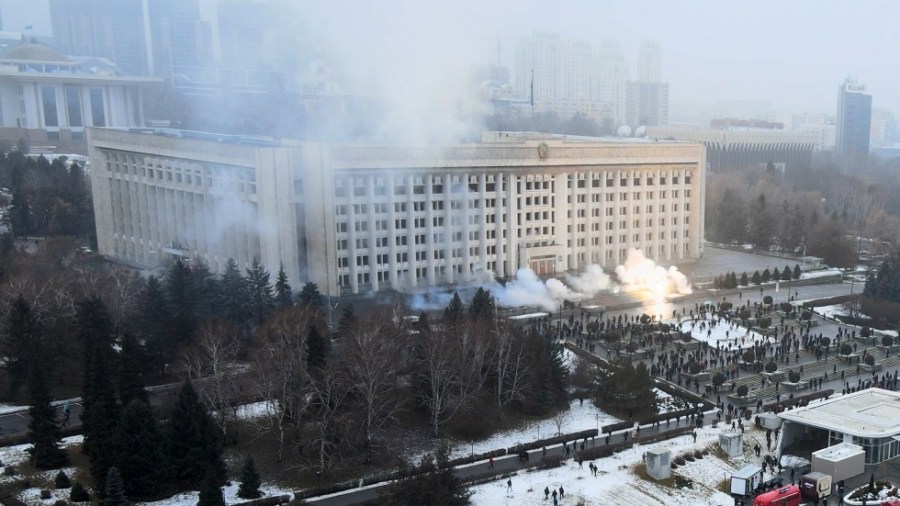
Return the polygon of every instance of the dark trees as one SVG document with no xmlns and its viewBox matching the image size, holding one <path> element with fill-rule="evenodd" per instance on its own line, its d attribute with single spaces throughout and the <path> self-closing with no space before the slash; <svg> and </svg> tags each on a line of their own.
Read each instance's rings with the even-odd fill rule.
<svg viewBox="0 0 900 506">
<path fill-rule="evenodd" d="M 285 272 L 283 264 L 280 264 L 274 287 L 274 294 L 275 304 L 278 306 L 285 307 L 293 304 L 292 290 Z"/>
<path fill-rule="evenodd" d="M 116 435 L 116 445 L 122 452 L 117 460 L 115 468 L 119 471 L 124 487 L 125 495 L 132 500 L 148 500 L 156 497 L 168 487 L 166 457 L 164 451 L 164 442 L 158 427 L 153 411 L 145 401 L 134 399 L 124 409 Z"/>
<path fill-rule="evenodd" d="M 598 387 L 595 392 L 595 401 L 598 406 L 612 413 L 624 415 L 630 414 L 637 419 L 644 416 L 657 414 L 657 400 L 653 379 L 643 362 L 638 362 L 637 366 L 633 365 L 630 360 L 621 359 L 612 362 L 608 368 L 598 370 Z"/>
<path fill-rule="evenodd" d="M 385 488 L 379 497 L 379 506 L 385 506 L 432 505 L 437 506 L 463 506 L 470 505 L 470 493 L 462 482 L 454 473 L 448 459 L 449 451 L 446 447 L 442 446 L 433 457 L 429 456 L 424 457 L 419 465 L 410 471 L 410 477 L 404 478 Z"/>
<path fill-rule="evenodd" d="M 55 417 L 55 411 L 51 404 L 51 400 L 42 368 L 35 364 L 31 369 L 29 385 L 30 399 L 28 433 L 28 438 L 32 445 L 29 449 L 35 466 L 39 469 L 55 469 L 66 465 L 69 461 L 66 451 L 59 447 L 60 434 Z"/>
<path fill-rule="evenodd" d="M 169 461 L 171 465 L 171 475 L 177 486 L 186 488 L 201 482 L 208 471 L 219 484 L 225 480 L 225 466 L 222 460 L 222 447 L 220 433 L 190 382 L 186 382 L 179 391 L 177 400 L 170 418 L 166 441 Z"/>
<path fill-rule="evenodd" d="M 261 483 L 259 474 L 254 461 L 252 457 L 247 456 L 243 464 L 240 477 L 240 483 L 237 495 L 241 498 L 246 499 L 254 499 L 258 498 L 262 495 L 259 489 Z"/>
</svg>

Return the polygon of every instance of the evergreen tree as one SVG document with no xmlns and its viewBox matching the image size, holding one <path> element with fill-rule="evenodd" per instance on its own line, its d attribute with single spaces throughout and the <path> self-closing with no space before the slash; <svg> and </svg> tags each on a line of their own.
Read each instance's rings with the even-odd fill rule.
<svg viewBox="0 0 900 506">
<path fill-rule="evenodd" d="M 215 477 L 217 484 L 225 480 L 225 467 L 222 457 L 221 434 L 201 402 L 197 393 L 190 382 L 186 382 L 180 389 L 176 403 L 169 419 L 168 432 L 166 439 L 169 461 L 171 465 L 171 475 L 177 485 L 183 488 L 195 485 L 204 479 L 204 473 L 208 471 Z"/>
<path fill-rule="evenodd" d="M 352 303 L 348 303 L 344 308 L 338 324 L 338 328 L 340 335 L 345 336 L 354 330 L 358 324 Z"/>
<path fill-rule="evenodd" d="M 729 288 L 735 288 L 739 285 L 738 284 L 736 273 L 732 271 L 730 275 L 729 282 Z"/>
<path fill-rule="evenodd" d="M 243 324 L 247 321 L 248 309 L 249 304 L 247 300 L 247 281 L 242 275 L 235 260 L 230 257 L 226 262 L 221 278 L 220 286 L 221 286 L 222 307 L 225 317 L 234 322 L 239 324 Z"/>
<path fill-rule="evenodd" d="M 794 269 L 793 272 L 793 279 L 800 279 L 801 271 L 799 264 L 796 264 Z"/>
<path fill-rule="evenodd" d="M 209 472 L 201 483 L 197 506 L 225 506 L 224 497 L 220 485 L 221 480 L 216 478 L 215 472 Z"/>
<path fill-rule="evenodd" d="M 155 414 L 147 402 L 139 399 L 134 399 L 124 409 L 116 434 L 117 446 L 122 452 L 117 460 L 116 467 L 120 473 L 126 496 L 132 500 L 149 500 L 158 496 L 165 488 L 168 483 L 167 473 L 168 468 L 165 464 L 164 442 L 156 422 Z"/>
<path fill-rule="evenodd" d="M 103 506 L 128 506 L 128 501 L 126 497 L 122 478 L 117 468 L 113 466 L 109 468 L 108 472 L 106 476 L 104 492 Z"/>
<path fill-rule="evenodd" d="M 443 506 L 465 506 L 471 504 L 470 497 L 472 492 L 467 489 L 459 477 L 455 475 L 453 468 L 449 462 L 449 449 L 442 445 L 434 456 L 425 456 L 419 465 L 405 474 L 401 468 L 401 474 L 407 476 L 382 489 L 379 495 L 379 505 L 384 506 L 399 506 L 420 505 Z"/>
<path fill-rule="evenodd" d="M 620 416 L 626 416 L 630 415 L 636 419 L 657 413 L 657 399 L 654 390 L 655 385 L 652 377 L 643 362 L 638 362 L 636 366 L 628 359 L 619 359 L 612 362 L 609 367 L 598 369 L 598 387 L 595 392 L 595 398 L 598 406 Z"/>
<path fill-rule="evenodd" d="M 27 236 L 32 230 L 32 214 L 31 207 L 26 197 L 21 190 L 19 191 L 14 191 L 9 214 L 9 220 L 12 231 L 16 236 L 21 237 Z"/>
<path fill-rule="evenodd" d="M 323 369 L 327 359 L 327 343 L 314 324 L 310 324 L 308 330 L 306 342 L 307 364 L 309 370 Z"/>
<path fill-rule="evenodd" d="M 786 281 L 790 281 L 792 278 L 792 272 L 789 266 L 787 264 L 781 274 L 781 280 Z"/>
<path fill-rule="evenodd" d="M 82 410 L 80 416 L 82 422 L 84 435 L 83 450 L 89 457 L 91 473 L 95 480 L 95 490 L 105 490 L 105 479 L 118 454 L 114 439 L 116 428 L 119 422 L 121 409 L 118 403 L 112 377 L 113 360 L 112 355 L 112 322 L 101 299 L 93 297 L 79 302 L 76 308 L 76 327 L 85 352 L 85 377 L 82 396 Z"/>
<path fill-rule="evenodd" d="M 69 497 L 72 502 L 85 502 L 90 500 L 90 495 L 83 485 L 77 480 L 72 487 L 70 493 Z"/>
<path fill-rule="evenodd" d="M 197 324 L 197 300 L 190 264 L 181 258 L 177 258 L 169 268 L 166 275 L 165 284 L 165 290 L 170 313 L 172 317 L 172 326 L 171 331 L 174 338 L 176 347 L 189 343 Z"/>
<path fill-rule="evenodd" d="M 320 308 L 324 306 L 325 301 L 316 283 L 310 282 L 306 282 L 302 288 L 298 296 L 298 299 L 300 303 L 307 307 L 314 308 Z"/>
<path fill-rule="evenodd" d="M 445 309 L 443 315 L 443 323 L 451 327 L 455 327 L 461 324 L 465 316 L 465 309 L 458 292 L 454 292 L 453 298 Z"/>
<path fill-rule="evenodd" d="M 489 291 L 484 290 L 484 288 L 479 287 L 474 296 L 471 304 L 469 308 L 469 314 L 476 319 L 492 319 L 496 317 L 495 302 Z"/>
<path fill-rule="evenodd" d="M 765 195 L 761 193 L 750 205 L 748 232 L 748 240 L 758 249 L 768 250 L 772 242 L 772 234 L 770 230 L 771 219 L 769 211 L 767 207 Z"/>
<path fill-rule="evenodd" d="M 293 305 L 292 290 L 287 278 L 287 277 L 283 264 L 280 264 L 274 288 L 275 292 L 275 300 L 277 305 L 281 307 L 288 307 Z"/>
<path fill-rule="evenodd" d="M 270 274 L 258 260 L 254 258 L 250 268 L 247 271 L 248 298 L 251 311 L 255 320 L 256 325 L 261 325 L 267 315 L 275 305 L 274 291 L 270 279 Z"/>
<path fill-rule="evenodd" d="M 779 270 L 776 266 L 771 274 L 771 279 L 776 281 L 781 279 L 781 273 Z"/>
<path fill-rule="evenodd" d="M 199 258 L 194 258 L 191 265 L 190 276 L 191 290 L 195 295 L 197 303 L 197 315 L 198 319 L 206 318 L 220 314 L 221 309 L 218 303 L 221 299 L 219 282 L 210 270 L 206 262 Z"/>
<path fill-rule="evenodd" d="M 119 379 L 118 383 L 120 403 L 124 406 L 129 405 L 133 399 L 149 403 L 149 398 L 145 389 L 144 376 L 144 368 L 146 363 L 139 342 L 127 333 L 122 336 L 121 343 L 121 350 L 119 358 Z"/>
<path fill-rule="evenodd" d="M 28 373 L 31 367 L 37 363 L 38 355 L 37 351 L 40 347 L 40 335 L 36 318 L 30 305 L 20 293 L 11 303 L 6 320 L 6 330 L 3 340 L 3 354 L 6 360 L 5 366 L 10 377 L 12 391 L 17 390 L 23 384 L 29 380 Z"/>
<path fill-rule="evenodd" d="M 237 495 L 241 498 L 246 499 L 254 499 L 258 498 L 262 495 L 259 489 L 261 483 L 259 474 L 256 468 L 254 460 L 251 456 L 247 456 L 243 465 L 240 478 L 240 483 Z"/>
<path fill-rule="evenodd" d="M 39 469 L 55 469 L 67 465 L 69 461 L 67 452 L 59 447 L 60 434 L 55 418 L 56 413 L 51 404 L 51 399 L 45 380 L 43 370 L 40 366 L 34 365 L 31 369 L 29 386 L 30 394 L 29 420 L 28 427 L 28 439 L 33 445 L 29 450 L 35 466 Z"/>
<path fill-rule="evenodd" d="M 71 487 L 71 483 L 69 478 L 65 471 L 60 470 L 57 474 L 54 480 L 54 487 L 57 489 L 65 489 Z"/>
<path fill-rule="evenodd" d="M 738 283 L 742 286 L 746 286 L 749 284 L 749 280 L 746 272 L 743 272 L 740 278 L 740 283 Z"/>
<path fill-rule="evenodd" d="M 768 268 L 767 268 L 762 272 L 761 279 L 763 283 L 768 283 L 771 279 L 771 274 Z"/>
<path fill-rule="evenodd" d="M 762 283 L 762 279 L 760 274 L 758 270 L 757 269 L 752 276 L 751 280 L 752 284 L 757 285 L 761 284 Z"/>
<path fill-rule="evenodd" d="M 165 364 L 173 360 L 175 355 L 175 344 L 170 333 L 172 317 L 166 302 L 162 284 L 156 276 L 151 275 L 147 279 L 138 297 L 136 321 L 144 339 L 148 355 L 147 359 L 150 365 L 157 371 L 162 371 Z"/>
</svg>

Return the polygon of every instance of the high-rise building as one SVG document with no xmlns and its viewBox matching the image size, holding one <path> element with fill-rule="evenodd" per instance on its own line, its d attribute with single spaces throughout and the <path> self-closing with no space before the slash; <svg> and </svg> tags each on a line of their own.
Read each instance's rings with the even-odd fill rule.
<svg viewBox="0 0 900 506">
<path fill-rule="evenodd" d="M 661 49 L 658 43 L 654 41 L 642 41 L 638 52 L 637 69 L 637 81 L 655 83 L 661 81 Z"/>
<path fill-rule="evenodd" d="M 181 67 L 197 66 L 212 59 L 212 36 L 209 23 L 201 20 L 198 0 L 50 0 L 50 12 L 55 44 L 64 54 L 107 58 L 124 72 L 133 75 L 155 75 L 172 76 Z"/>
<path fill-rule="evenodd" d="M 872 106 L 872 96 L 865 94 L 865 86 L 860 84 L 851 78 L 847 78 L 838 90 L 836 129 L 836 153 L 846 158 L 857 160 L 867 158 L 869 153 Z"/>
<path fill-rule="evenodd" d="M 630 81 L 627 86 L 627 97 L 626 120 L 627 124 L 635 128 L 641 125 L 648 126 L 666 125 L 668 121 L 669 107 L 669 92 L 668 83 L 652 82 Z"/>
<path fill-rule="evenodd" d="M 613 127 L 626 122 L 628 67 L 627 62 L 621 49 L 617 44 L 606 40 L 598 46 L 596 53 L 596 63 L 598 67 L 598 97 L 599 101 L 607 104 L 613 112 L 612 117 Z"/>
<path fill-rule="evenodd" d="M 179 131 L 93 129 L 89 131 L 92 181 L 99 253 L 140 266 L 154 267 L 174 256 L 203 259 L 213 271 L 220 271 L 229 257 L 248 265 L 255 257 L 274 272 L 281 263 L 295 287 L 310 280 L 332 295 L 415 289 L 480 280 L 488 273 L 512 278 L 520 267 L 529 267 L 542 276 L 578 271 L 592 264 L 612 268 L 625 260 L 630 248 L 640 249 L 651 259 L 673 263 L 696 259 L 702 254 L 705 150 L 701 145 L 683 142 L 599 142 L 500 132 L 486 133 L 481 143 L 440 146 L 356 145 L 227 136 Z"/>
</svg>

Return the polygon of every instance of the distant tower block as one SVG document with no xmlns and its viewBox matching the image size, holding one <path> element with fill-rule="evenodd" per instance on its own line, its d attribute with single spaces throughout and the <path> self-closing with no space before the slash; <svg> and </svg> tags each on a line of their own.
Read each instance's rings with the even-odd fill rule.
<svg viewBox="0 0 900 506">
<path fill-rule="evenodd" d="M 671 454 L 669 450 L 647 450 L 646 455 L 645 466 L 647 474 L 652 478 L 656 480 L 661 480 L 670 478 L 671 474 Z"/>
<path fill-rule="evenodd" d="M 719 435 L 719 445 L 729 457 L 734 458 L 739 457 L 743 455 L 742 440 L 742 434 L 739 432 L 726 432 Z"/>
</svg>

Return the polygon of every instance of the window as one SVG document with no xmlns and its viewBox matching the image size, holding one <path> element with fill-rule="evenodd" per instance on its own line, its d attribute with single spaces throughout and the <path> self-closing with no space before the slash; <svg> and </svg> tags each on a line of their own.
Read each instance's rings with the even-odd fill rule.
<svg viewBox="0 0 900 506">
<path fill-rule="evenodd" d="M 71 86 L 64 87 L 69 127 L 82 127 L 83 123 L 80 92 L 78 88 Z"/>
<path fill-rule="evenodd" d="M 58 127 L 59 125 L 55 88 L 43 86 L 41 89 L 44 117 L 44 125 L 48 127 Z"/>
<path fill-rule="evenodd" d="M 103 90 L 98 88 L 92 88 L 89 92 L 91 111 L 92 125 L 98 127 L 106 127 L 105 114 L 105 108 Z"/>
</svg>

